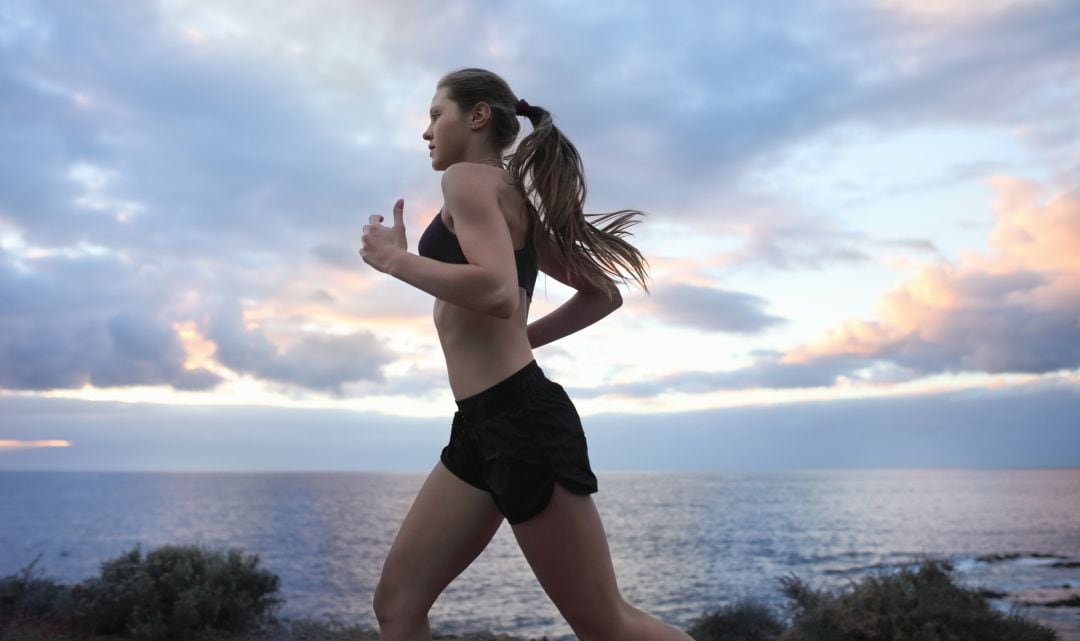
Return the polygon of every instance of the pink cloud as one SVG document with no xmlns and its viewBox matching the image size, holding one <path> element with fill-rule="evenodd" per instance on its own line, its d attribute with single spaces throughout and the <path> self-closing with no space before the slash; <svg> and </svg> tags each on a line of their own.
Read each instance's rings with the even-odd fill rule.
<svg viewBox="0 0 1080 641">
<path fill-rule="evenodd" d="M 890 361 L 920 373 L 957 372 L 961 371 L 1041 373 L 1080 367 L 1080 190 L 1059 192 L 1040 202 L 1039 186 L 1029 180 L 997 175 L 989 181 L 997 195 L 993 210 L 996 221 L 987 253 L 967 252 L 958 263 L 938 262 L 927 264 L 912 278 L 884 296 L 879 304 L 877 320 L 848 320 L 812 344 L 793 349 L 782 357 L 782 363 L 806 365 L 822 359 L 847 356 Z"/>
<path fill-rule="evenodd" d="M 8 439 L 0 439 L 0 453 L 16 450 L 51 447 L 70 447 L 71 443 L 67 440 L 30 440 Z"/>
</svg>

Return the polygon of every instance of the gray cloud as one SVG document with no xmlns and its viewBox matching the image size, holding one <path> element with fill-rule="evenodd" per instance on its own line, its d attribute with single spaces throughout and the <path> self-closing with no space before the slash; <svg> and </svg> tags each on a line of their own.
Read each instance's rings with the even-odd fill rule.
<svg viewBox="0 0 1080 641">
<path fill-rule="evenodd" d="M 957 266 L 946 263 L 931 264 L 882 298 L 880 319 L 848 322 L 813 344 L 792 349 L 788 354 L 760 349 L 752 353 L 756 360 L 751 366 L 728 372 L 686 372 L 657 380 L 576 390 L 581 395 L 621 394 L 647 397 L 666 391 L 700 392 L 765 387 L 831 387 L 839 376 L 870 382 L 896 382 L 923 376 L 966 372 L 1048 374 L 1080 368 L 1080 296 L 1076 287 L 1080 235 L 1080 190 L 1058 193 L 1043 204 L 1027 181 L 1011 179 L 999 182 L 998 224 L 991 235 L 994 255 L 969 259 Z"/>
<path fill-rule="evenodd" d="M 183 353 L 170 323 L 197 320 L 202 312 L 182 303 L 187 296 L 268 298 L 277 294 L 290 273 L 285 257 L 328 237 L 337 237 L 353 216 L 350 203 L 364 202 L 362 194 L 378 192 L 395 171 L 394 160 L 365 166 L 359 149 L 318 117 L 308 96 L 296 91 L 291 77 L 243 54 L 204 57 L 180 44 L 150 5 L 45 7 L 16 3 L 0 39 L 4 60 L 0 68 L 0 128 L 6 151 L 0 157 L 0 221 L 18 233 L 23 243 L 62 253 L 16 266 L 16 254 L 5 254 L 0 275 L 0 326 L 5 328 L 0 386 L 20 389 L 167 384 L 180 389 L 207 389 L 221 381 L 212 372 L 183 370 Z M 253 359 L 250 371 L 274 381 L 338 392 L 341 382 L 371 377 L 387 356 L 367 336 L 306 338 L 279 356 L 263 336 L 248 337 L 241 331 L 226 335 L 236 341 L 221 347 L 236 362 Z M 63 258 L 72 246 L 90 243 L 99 250 L 94 256 Z M 341 173 L 348 166 L 365 167 L 363 172 Z M 324 304 L 333 298 L 323 289 Z"/>
<path fill-rule="evenodd" d="M 952 285 L 965 304 L 934 316 L 922 331 L 911 331 L 893 339 L 872 340 L 854 347 L 841 345 L 794 362 L 785 362 L 783 353 L 772 350 L 756 350 L 754 364 L 731 371 L 710 372 L 692 371 L 630 383 L 572 389 L 573 394 L 587 399 L 610 394 L 646 398 L 667 392 L 700 393 L 738 389 L 832 387 L 841 376 L 866 382 L 901 382 L 931 375 L 974 372 L 1047 374 L 1080 368 L 1080 300 L 1063 301 L 1060 307 L 1040 308 L 1009 301 L 1018 293 L 1026 293 L 1048 283 L 1045 276 L 1031 271 L 996 275 L 976 273 L 961 277 Z M 882 323 L 865 323 L 871 331 L 885 331 Z"/>
<path fill-rule="evenodd" d="M 343 393 L 342 384 L 353 381 L 383 381 L 382 367 L 393 360 L 393 354 L 383 347 L 371 332 L 358 332 L 342 336 L 304 334 L 298 337 L 295 344 L 280 350 L 260 330 L 249 330 L 244 327 L 239 307 L 227 303 L 220 306 L 209 325 L 208 336 L 217 346 L 217 358 L 222 364 L 239 373 L 248 373 L 264 379 L 331 393 L 340 397 Z"/>
<path fill-rule="evenodd" d="M 767 302 L 759 297 L 746 293 L 692 285 L 675 283 L 656 286 L 652 294 L 640 304 L 647 308 L 650 314 L 675 325 L 681 325 L 711 331 L 718 331 L 742 334 L 758 334 L 777 324 L 784 323 L 786 319 L 770 315 L 762 311 Z"/>
<path fill-rule="evenodd" d="M 363 266 L 362 258 L 358 255 L 358 250 L 340 245 L 334 244 L 320 244 L 309 248 L 310 253 L 322 263 L 335 268 L 350 271 L 360 271 Z"/>
<path fill-rule="evenodd" d="M 100 387 L 136 385 L 173 385 L 182 389 L 207 389 L 220 382 L 217 376 L 205 370 L 186 371 L 183 367 L 185 355 L 168 320 L 156 312 L 155 295 L 140 286 L 146 278 L 128 273 L 128 267 L 115 259 L 100 257 L 71 258 L 56 256 L 34 260 L 34 269 L 25 272 L 14 268 L 10 262 L 0 260 L 0 388 L 34 390 L 81 387 L 87 383 Z M 126 292 L 124 285 L 133 286 Z"/>
<path fill-rule="evenodd" d="M 1076 54 L 1080 51 L 1080 41 L 1075 37 L 1080 29 L 1080 14 L 1073 3 L 1066 1 L 1020 3 L 1003 11 L 987 14 L 981 19 L 937 23 L 906 20 L 903 15 L 878 14 L 874 40 L 864 41 L 882 53 L 882 63 L 897 68 L 901 59 L 908 61 L 908 73 L 883 75 L 873 90 L 854 97 L 847 106 L 884 124 L 907 126 L 929 122 L 976 122 L 1019 126 L 1035 119 L 1067 114 L 1066 102 L 1049 101 L 1037 115 L 1028 110 L 1039 97 L 1034 90 L 1042 83 L 1063 78 L 1075 71 Z"/>
<path fill-rule="evenodd" d="M 1078 13 L 1069 1 L 1039 3 L 948 31 L 916 26 L 860 5 L 665 5 L 585 9 L 543 5 L 486 7 L 483 21 L 458 6 L 411 2 L 342 6 L 332 22 L 316 6 L 254 14 L 248 4 L 178 5 L 10 2 L 0 23 L 0 222 L 14 227 L 29 246 L 60 250 L 87 243 L 107 250 L 107 257 L 36 260 L 23 272 L 7 254 L 0 265 L 3 386 L 24 389 L 77 386 L 87 379 L 120 386 L 125 380 L 199 390 L 217 383 L 214 374 L 183 371 L 171 324 L 208 315 L 204 300 L 241 297 L 265 302 L 279 295 L 306 250 L 327 268 L 348 268 L 344 238 L 356 233 L 367 213 L 420 184 L 435 191 L 420 132 L 403 130 L 408 108 L 422 114 L 439 75 L 457 66 L 485 65 L 504 75 L 520 95 L 550 110 L 586 158 L 593 211 L 636 206 L 663 216 L 726 191 L 739 192 L 744 172 L 776 162 L 791 143 L 838 125 L 856 123 L 893 130 L 936 123 L 973 122 L 1029 130 L 1030 141 L 1058 154 L 1071 145 L 1060 137 L 1077 130 L 1066 101 L 1036 97 L 1047 83 L 1070 79 L 1076 58 Z M 763 215 L 738 202 L 709 231 L 745 235 L 746 245 L 731 256 L 733 263 L 788 270 L 867 261 L 882 242 L 930 252 L 928 241 L 881 239 L 805 213 L 795 202 Z M 244 371 L 278 382 L 332 392 L 350 381 L 373 381 L 388 356 L 365 337 L 304 339 L 282 354 L 266 338 L 221 321 L 225 356 Z M 762 301 L 732 291 L 696 298 L 674 290 L 670 320 L 701 328 L 754 333 L 781 321 L 762 312 Z M 181 25 L 199 24 L 200 12 L 223 12 L 250 26 L 248 34 L 196 46 L 184 42 Z M 1029 336 L 1025 316 L 1002 309 L 989 317 L 1017 327 L 985 338 Z M 309 289 L 318 304 L 334 305 L 346 298 L 329 286 Z M 1067 342 L 1066 317 L 1044 319 L 1049 334 Z M 984 350 L 977 362 L 1023 364 L 1023 355 L 1000 356 Z M 294 41 L 308 50 L 296 65 L 281 51 Z M 366 365 L 333 361 L 335 350 L 367 359 Z M 911 368 L 932 359 L 909 345 Z M 956 167 L 956 176 L 978 175 L 984 166 Z M 1029 356 L 1030 367 L 1049 367 L 1054 358 Z M 179 303 L 190 292 L 199 293 L 193 309 Z M 763 370 L 743 376 L 783 377 Z M 897 72 L 911 58 L 922 64 Z"/>
<path fill-rule="evenodd" d="M 110 357 L 101 361 L 92 373 L 89 382 L 96 387 L 110 387 L 146 384 L 173 384 L 180 389 L 206 389 L 216 385 L 222 379 L 209 371 L 201 370 L 189 375 L 181 367 L 184 357 L 184 352 L 174 331 L 164 321 L 139 311 L 124 311 L 109 318 L 105 325 L 105 334 L 112 349 Z"/>
<path fill-rule="evenodd" d="M 1041 374 L 1073 369 L 1080 366 L 1080 326 L 1076 323 L 1080 315 L 1080 305 L 1074 305 L 1069 309 L 1035 310 L 1027 306 L 998 301 L 956 310 L 941 319 L 942 323 L 932 336 L 909 335 L 901 340 L 880 346 L 874 355 L 925 374 L 974 371 L 993 373 L 1024 373 Z"/>
<path fill-rule="evenodd" d="M 0 175 L 0 207 L 39 244 L 65 244 L 90 239 L 110 247 L 182 257 L 226 250 L 282 251 L 295 245 L 297 233 L 317 238 L 352 221 L 351 203 L 364 202 L 364 194 L 378 193 L 393 171 L 392 163 L 366 166 L 363 173 L 342 174 L 341 167 L 364 166 L 362 154 L 323 123 L 306 97 L 294 91 L 290 79 L 251 59 L 205 60 L 154 33 L 164 28 L 147 8 L 103 11 L 82 4 L 48 15 L 53 36 L 45 47 L 13 48 L 0 76 L 0 88 L 18 98 L 2 107 L 7 147 Z M 108 211 L 93 216 L 75 202 L 87 189 L 68 173 L 75 163 L 84 163 L 111 173 L 103 189 L 112 200 L 141 203 L 146 209 L 123 224 Z M 88 107 L 75 98 L 85 95 Z"/>
<path fill-rule="evenodd" d="M 840 356 L 818 359 L 811 363 L 793 364 L 782 363 L 777 355 L 758 359 L 753 365 L 732 371 L 688 371 L 641 381 L 585 388 L 581 387 L 567 388 L 573 397 L 592 398 L 607 395 L 648 398 L 667 393 L 706 394 L 714 391 L 765 388 L 778 389 L 794 388 L 827 387 L 834 385 L 838 376 L 848 374 L 853 371 L 871 364 L 871 360 L 848 356 Z"/>
<path fill-rule="evenodd" d="M 784 215 L 776 215 L 765 218 L 757 218 L 750 224 L 746 242 L 739 250 L 731 253 L 729 259 L 733 265 L 766 266 L 784 270 L 803 269 L 819 269 L 835 262 L 859 263 L 871 261 L 871 256 L 857 247 L 870 244 L 867 235 L 853 230 L 845 230 L 832 223 L 791 212 Z"/>
<path fill-rule="evenodd" d="M 940 251 L 932 241 L 925 239 L 907 238 L 909 239 L 878 239 L 878 244 L 884 246 L 893 246 L 940 255 Z"/>
</svg>

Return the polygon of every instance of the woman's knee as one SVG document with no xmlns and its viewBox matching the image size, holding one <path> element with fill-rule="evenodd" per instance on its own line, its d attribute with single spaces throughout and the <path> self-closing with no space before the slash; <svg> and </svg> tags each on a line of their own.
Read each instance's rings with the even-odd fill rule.
<svg viewBox="0 0 1080 641">
<path fill-rule="evenodd" d="M 380 625 L 409 621 L 416 621 L 426 617 L 428 608 L 424 607 L 416 594 L 403 587 L 381 578 L 374 592 L 372 605 L 376 618 Z"/>
<path fill-rule="evenodd" d="M 627 632 L 635 630 L 637 617 L 644 613 L 634 608 L 620 597 L 607 611 L 606 616 L 585 617 L 578 621 L 568 621 L 579 641 L 620 641 L 634 638 L 633 634 L 628 637 Z"/>
</svg>

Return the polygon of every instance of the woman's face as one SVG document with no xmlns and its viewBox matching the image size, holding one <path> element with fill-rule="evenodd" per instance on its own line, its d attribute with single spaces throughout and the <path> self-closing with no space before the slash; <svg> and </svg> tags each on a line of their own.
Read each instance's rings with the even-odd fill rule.
<svg viewBox="0 0 1080 641">
<path fill-rule="evenodd" d="M 464 118 L 456 103 L 447 97 L 447 88 L 443 87 L 438 89 L 431 103 L 429 114 L 429 125 L 423 134 L 423 138 L 428 141 L 433 170 L 443 170 L 463 158 L 471 130 L 470 125 Z"/>
</svg>

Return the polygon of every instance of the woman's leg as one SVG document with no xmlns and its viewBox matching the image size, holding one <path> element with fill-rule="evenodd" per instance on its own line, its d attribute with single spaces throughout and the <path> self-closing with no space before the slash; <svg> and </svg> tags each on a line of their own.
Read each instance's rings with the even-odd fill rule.
<svg viewBox="0 0 1080 641">
<path fill-rule="evenodd" d="M 494 504 L 490 494 L 465 482 L 454 475 L 439 460 L 427 478 L 403 521 L 384 563 L 380 580 L 375 591 L 373 606 L 378 621 L 381 641 L 432 641 L 427 612 L 445 587 L 469 565 L 487 545 L 503 521 L 503 517 Z"/>
<path fill-rule="evenodd" d="M 513 532 L 527 560 L 543 588 L 572 628 L 580 641 L 692 641 L 691 637 L 681 630 L 634 608 L 623 600 L 618 590 L 606 537 L 600 517 L 591 496 L 574 494 L 555 482 L 553 496 L 543 512 L 523 522 L 512 525 Z"/>
</svg>

